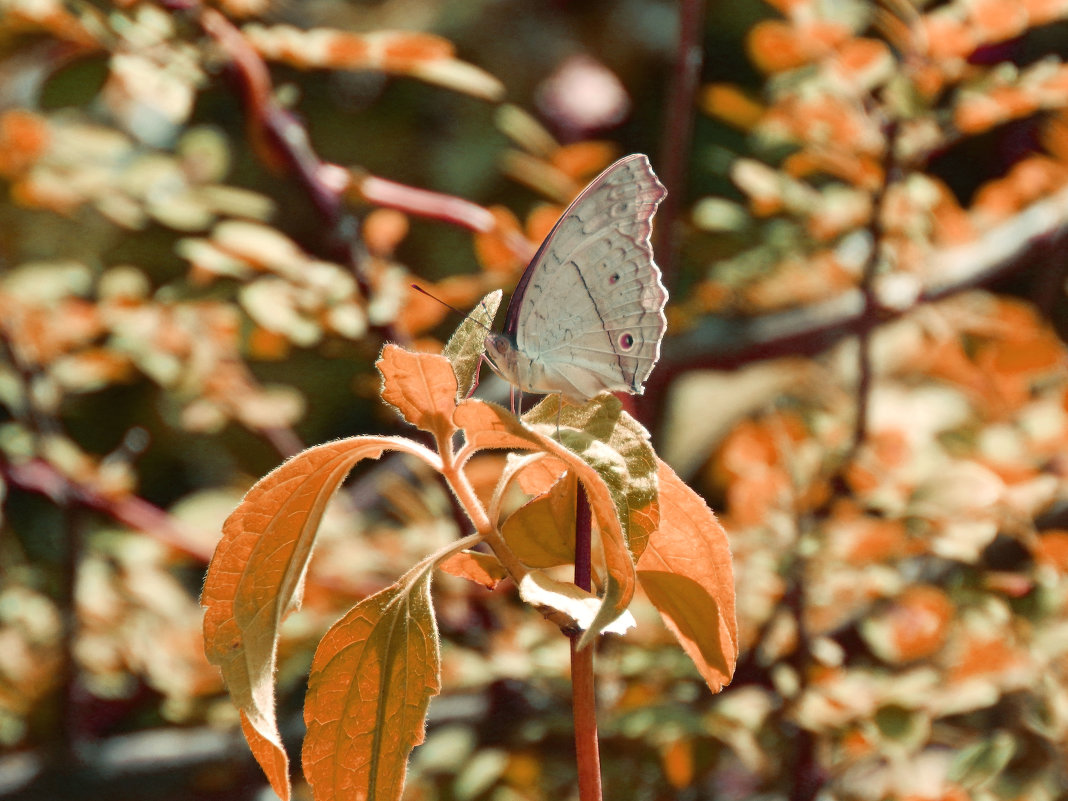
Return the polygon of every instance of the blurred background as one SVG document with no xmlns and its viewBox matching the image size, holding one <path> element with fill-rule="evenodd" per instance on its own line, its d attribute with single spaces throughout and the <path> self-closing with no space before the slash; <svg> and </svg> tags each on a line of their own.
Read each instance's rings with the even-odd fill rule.
<svg viewBox="0 0 1068 801">
<path fill-rule="evenodd" d="M 650 429 L 656 449 L 721 517 L 734 551 L 742 655 L 734 683 L 713 697 L 646 601 L 634 602 L 639 628 L 598 646 L 602 763 L 606 796 L 615 799 L 835 799 L 923 801 L 1066 798 L 1068 726 L 1068 419 L 1065 281 L 1068 258 L 1068 3 L 1063 0 L 807 0 L 522 2 L 518 0 L 125 0 L 0 0 L 0 796 L 13 799 L 270 799 L 216 671 L 203 657 L 198 593 L 223 520 L 254 480 L 303 447 L 346 435 L 408 432 L 379 400 L 374 360 L 385 341 L 437 349 L 459 319 L 408 288 L 414 281 L 461 309 L 497 287 L 508 291 L 567 201 L 616 156 L 645 151 L 671 194 L 656 217 L 655 247 L 671 297 L 663 359 L 631 411 Z M 443 574 L 433 588 L 443 643 L 443 693 L 432 702 L 426 744 L 414 751 L 405 798 L 465 801 L 575 798 L 566 639 L 505 587 L 493 592 Z M 390 583 L 417 559 L 466 531 L 443 487 L 415 463 L 389 458 L 357 470 L 325 518 L 302 609 L 289 619 L 279 659 L 279 716 L 291 756 L 299 752 L 306 673 L 318 638 L 352 603 Z M 475 483 L 492 484 L 503 456 L 472 464 Z"/>
</svg>

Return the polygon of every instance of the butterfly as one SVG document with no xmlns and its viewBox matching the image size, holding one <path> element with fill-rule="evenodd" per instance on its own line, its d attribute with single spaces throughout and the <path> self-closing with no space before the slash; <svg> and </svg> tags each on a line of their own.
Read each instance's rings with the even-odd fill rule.
<svg viewBox="0 0 1068 801">
<path fill-rule="evenodd" d="M 581 403 L 603 391 L 643 394 L 645 381 L 659 358 L 661 342 L 667 325 L 664 309 L 668 297 L 649 242 L 653 216 L 666 191 L 657 178 L 646 155 L 634 154 L 616 161 L 590 183 L 560 217 L 525 270 L 511 298 L 503 332 L 485 336 L 485 357 L 493 371 L 522 392 L 559 393 Z"/>
</svg>

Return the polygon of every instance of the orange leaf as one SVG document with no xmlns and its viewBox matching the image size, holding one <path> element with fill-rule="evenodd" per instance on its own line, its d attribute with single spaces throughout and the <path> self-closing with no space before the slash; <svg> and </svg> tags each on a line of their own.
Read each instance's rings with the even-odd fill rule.
<svg viewBox="0 0 1068 801">
<path fill-rule="evenodd" d="M 936 587 L 919 585 L 907 588 L 898 600 L 892 613 L 895 626 L 893 633 L 899 659 L 905 661 L 929 655 L 941 647 L 954 614 L 954 606 L 944 591 Z"/>
<path fill-rule="evenodd" d="M 451 364 L 445 357 L 426 353 L 412 353 L 394 344 L 386 344 L 376 365 L 383 377 L 382 398 L 397 409 L 403 418 L 414 425 L 433 434 L 439 443 L 446 442 L 456 429 L 451 420 L 456 404 L 457 380 Z"/>
<path fill-rule="evenodd" d="M 953 663 L 949 673 L 949 680 L 953 682 L 961 682 L 978 677 L 1005 674 L 1026 664 L 1029 656 L 1026 651 L 1018 647 L 1005 637 L 996 632 L 979 634 L 973 632 L 957 645 Z"/>
<path fill-rule="evenodd" d="M 693 741 L 689 739 L 679 738 L 661 747 L 660 755 L 664 774 L 670 785 L 676 789 L 682 789 L 693 783 L 695 764 Z"/>
<path fill-rule="evenodd" d="M 479 263 L 485 271 L 502 275 L 510 275 L 517 272 L 523 265 L 512 243 L 522 236 L 519 221 L 507 207 L 495 206 L 489 209 L 495 221 L 495 225 L 490 229 L 476 232 L 474 239 L 475 252 Z"/>
<path fill-rule="evenodd" d="M 464 435 L 468 443 L 479 449 L 534 450 L 535 440 L 529 430 L 525 428 L 512 416 L 496 405 L 476 399 L 468 399 L 458 405 L 454 417 L 454 422 L 464 430 Z"/>
<path fill-rule="evenodd" d="M 240 713 L 240 720 L 242 731 L 256 760 L 263 770 L 273 790 L 285 801 L 289 799 L 289 764 L 287 755 L 276 738 L 263 736 L 243 709 Z"/>
<path fill-rule="evenodd" d="M 400 211 L 393 209 L 383 208 L 372 211 L 365 220 L 363 226 L 363 235 L 365 243 L 370 251 L 378 255 L 386 256 L 393 253 L 409 232 L 410 224 L 407 215 Z"/>
<path fill-rule="evenodd" d="M 1034 547 L 1035 557 L 1040 564 L 1050 565 L 1061 573 L 1068 573 L 1068 531 L 1052 530 L 1041 533 Z"/>
<path fill-rule="evenodd" d="M 573 473 L 567 471 L 550 489 L 540 494 L 508 517 L 502 527 L 502 534 L 517 558 L 525 565 L 532 568 L 544 568 L 573 563 L 575 554 L 575 531 L 576 497 L 577 483 Z"/>
<path fill-rule="evenodd" d="M 554 204 L 538 204 L 529 212 L 526 222 L 526 233 L 529 240 L 535 242 L 540 242 L 546 239 L 564 210 L 562 206 Z"/>
<path fill-rule="evenodd" d="M 757 23 L 750 31 L 747 43 L 750 56 L 755 65 L 765 73 L 773 73 L 791 69 L 807 64 L 813 55 L 793 26 L 779 20 L 766 20 Z"/>
<path fill-rule="evenodd" d="M 51 137 L 47 122 L 36 114 L 22 109 L 13 109 L 0 115 L 0 176 L 13 177 L 26 172 L 43 154 L 49 145 Z"/>
<path fill-rule="evenodd" d="M 358 35 L 332 31 L 330 36 L 324 37 L 323 55 L 326 63 L 339 66 L 364 65 L 372 59 L 372 49 L 367 38 Z"/>
<path fill-rule="evenodd" d="M 973 0 L 969 5 L 971 18 L 980 30 L 985 41 L 1003 41 L 1015 37 L 1026 29 L 1029 19 L 1028 11 L 1017 3 L 1006 3 L 1001 0 Z"/>
<path fill-rule="evenodd" d="M 441 37 L 431 34 L 407 32 L 382 33 L 382 51 L 384 58 L 384 66 L 388 69 L 402 70 L 409 69 L 417 62 L 451 58 L 455 52 L 451 42 Z"/>
<path fill-rule="evenodd" d="M 495 556 L 477 551 L 462 551 L 439 563 L 438 567 L 450 574 L 482 585 L 493 590 L 508 574 Z"/>
<path fill-rule="evenodd" d="M 712 690 L 717 691 L 732 678 L 738 654 L 738 636 L 732 563 L 726 533 L 704 501 L 661 460 L 659 467 L 660 526 L 653 533 L 637 564 L 638 577 L 644 590 Z"/>
<path fill-rule="evenodd" d="M 584 182 L 604 169 L 610 163 L 619 157 L 618 146 L 613 143 L 602 141 L 582 141 L 559 147 L 551 156 L 551 161 L 554 166 L 577 181 Z"/>
<path fill-rule="evenodd" d="M 744 92 L 737 85 L 724 83 L 714 83 L 705 87 L 701 94 L 701 103 L 704 111 L 743 131 L 749 131 L 761 120 L 765 111 L 764 106 Z"/>
<path fill-rule="evenodd" d="M 300 605 L 304 579 L 317 529 L 328 501 L 354 464 L 364 458 L 378 458 L 385 449 L 394 448 L 433 459 L 435 455 L 401 438 L 365 438 L 345 439 L 305 450 L 258 481 L 224 523 L 223 536 L 210 563 L 201 599 L 205 610 L 204 628 L 205 650 L 209 661 L 220 667 L 233 701 L 241 709 L 243 726 L 255 755 L 281 799 L 289 799 L 288 771 L 274 711 L 274 674 L 279 628 L 286 614 Z"/>
<path fill-rule="evenodd" d="M 566 466 L 557 459 L 549 458 L 542 458 L 528 465 L 517 475 L 517 481 L 523 492 L 530 496 L 535 496 L 546 492 L 556 485 L 566 470 Z"/>
<path fill-rule="evenodd" d="M 328 631 L 316 650 L 309 679 L 304 715 L 307 728 L 302 754 L 304 772 L 317 801 L 357 798 L 379 801 L 401 798 L 405 778 L 407 757 L 413 747 L 423 741 L 426 712 L 431 697 L 440 691 L 440 665 L 437 629 L 430 598 L 431 559 L 423 561 L 392 586 L 360 602 Z"/>
<path fill-rule="evenodd" d="M 885 42 L 871 38 L 860 37 L 847 39 L 838 49 L 834 62 L 840 78 L 867 90 L 892 73 L 894 66 L 890 49 Z"/>
</svg>

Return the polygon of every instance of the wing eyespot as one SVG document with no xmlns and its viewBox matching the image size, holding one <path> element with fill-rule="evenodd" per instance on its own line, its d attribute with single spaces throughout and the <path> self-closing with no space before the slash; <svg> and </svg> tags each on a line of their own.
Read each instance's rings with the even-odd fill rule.
<svg viewBox="0 0 1068 801">
<path fill-rule="evenodd" d="M 621 349 L 626 351 L 631 349 L 634 345 L 634 337 L 629 333 L 624 333 L 618 337 L 618 343 Z"/>
</svg>

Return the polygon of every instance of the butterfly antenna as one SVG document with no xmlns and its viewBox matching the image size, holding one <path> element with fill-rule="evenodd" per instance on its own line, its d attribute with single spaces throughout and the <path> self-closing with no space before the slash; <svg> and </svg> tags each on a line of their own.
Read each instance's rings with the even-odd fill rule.
<svg viewBox="0 0 1068 801">
<path fill-rule="evenodd" d="M 491 328 L 475 318 L 471 317 L 471 315 L 460 310 L 437 297 L 415 284 L 410 284 L 411 288 L 430 298 L 458 314 L 470 320 L 488 331 L 492 332 Z"/>
</svg>

